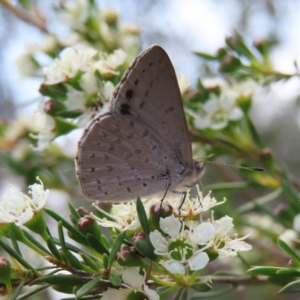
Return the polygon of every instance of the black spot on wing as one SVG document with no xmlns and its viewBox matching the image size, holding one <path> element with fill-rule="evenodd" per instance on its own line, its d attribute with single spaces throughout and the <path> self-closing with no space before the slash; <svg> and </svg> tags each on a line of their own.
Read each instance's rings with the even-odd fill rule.
<svg viewBox="0 0 300 300">
<path fill-rule="evenodd" d="M 120 111 L 122 115 L 131 115 L 131 106 L 129 104 L 123 103 L 122 103 L 120 107 Z"/>
<path fill-rule="evenodd" d="M 126 99 L 130 101 L 133 97 L 133 90 L 132 89 L 128 89 L 126 92 Z"/>
</svg>

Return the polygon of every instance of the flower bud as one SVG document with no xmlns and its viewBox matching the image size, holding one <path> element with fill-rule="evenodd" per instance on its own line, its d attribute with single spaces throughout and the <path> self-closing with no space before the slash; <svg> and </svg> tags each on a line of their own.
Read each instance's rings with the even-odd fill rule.
<svg viewBox="0 0 300 300">
<path fill-rule="evenodd" d="M 0 282 L 4 283 L 6 287 L 7 293 L 10 294 L 12 293 L 11 278 L 11 265 L 9 261 L 5 258 L 4 257 L 0 257 Z"/>
<path fill-rule="evenodd" d="M 89 215 L 85 215 L 85 216 L 79 219 L 77 224 L 80 231 L 81 232 L 85 234 L 89 233 L 101 239 L 101 231 L 100 227 L 97 222 L 93 217 Z"/>
<path fill-rule="evenodd" d="M 96 207 L 97 205 L 100 209 L 104 210 L 104 211 L 109 213 L 111 210 L 113 203 L 110 201 L 96 201 L 95 204 Z"/>
<path fill-rule="evenodd" d="M 114 27 L 116 26 L 118 22 L 119 14 L 114 10 L 110 10 L 106 12 L 105 13 L 104 18 L 104 22 L 110 27 Z"/>
<path fill-rule="evenodd" d="M 275 172 L 275 163 L 273 153 L 271 148 L 265 147 L 261 152 L 260 156 L 262 160 L 267 166 L 269 170 Z"/>
<path fill-rule="evenodd" d="M 164 218 L 169 216 L 172 215 L 173 210 L 172 206 L 164 202 L 163 202 L 161 206 L 161 203 L 154 204 L 150 209 L 149 226 L 150 224 L 151 231 L 154 231 L 155 229 L 160 230 L 160 227 L 159 222 L 160 218 Z"/>
<path fill-rule="evenodd" d="M 219 71 L 226 73 L 230 73 L 234 71 L 240 67 L 241 66 L 242 66 L 240 59 L 232 55 L 228 54 L 222 59 L 221 63 L 219 67 Z"/>
<path fill-rule="evenodd" d="M 123 266 L 140 266 L 142 263 L 142 259 L 135 250 L 135 249 L 132 251 L 131 247 L 130 247 L 126 245 L 122 245 L 118 252 L 117 251 L 116 259 L 119 264 Z"/>
<path fill-rule="evenodd" d="M 132 242 L 134 246 L 138 240 L 146 240 L 147 238 L 147 234 L 144 232 L 136 232 L 132 238 Z"/>
<path fill-rule="evenodd" d="M 46 101 L 44 107 L 44 112 L 50 115 L 54 116 L 58 112 L 66 109 L 64 105 L 60 102 L 55 100 L 49 99 L 51 100 Z"/>
<path fill-rule="evenodd" d="M 83 207 L 78 207 L 76 210 L 78 214 L 82 217 L 86 216 L 84 215 L 89 215 L 89 212 Z"/>
<path fill-rule="evenodd" d="M 217 50 L 217 55 L 220 61 L 221 60 L 228 54 L 228 53 L 226 49 L 222 47 Z"/>
</svg>

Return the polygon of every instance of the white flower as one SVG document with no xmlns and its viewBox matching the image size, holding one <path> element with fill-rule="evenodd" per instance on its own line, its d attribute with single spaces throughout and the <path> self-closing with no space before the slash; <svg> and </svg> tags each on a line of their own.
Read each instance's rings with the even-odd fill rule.
<svg viewBox="0 0 300 300">
<path fill-rule="evenodd" d="M 217 87 L 223 87 L 227 84 L 225 80 L 223 78 L 219 77 L 216 77 L 212 78 L 204 78 L 202 81 L 203 86 L 207 89 L 209 90 L 211 89 L 215 89 Z"/>
<path fill-rule="evenodd" d="M 18 68 L 19 71 L 23 77 L 32 77 L 41 75 L 39 66 L 40 67 L 38 63 L 33 56 L 33 54 L 31 53 L 25 53 L 21 55 L 16 59 L 16 64 Z"/>
<path fill-rule="evenodd" d="M 33 130 L 37 132 L 37 136 L 31 136 L 37 139 L 38 139 L 38 144 L 36 148 L 35 149 L 41 151 L 45 149 L 55 137 L 56 127 L 55 121 L 54 118 L 44 112 L 44 102 L 40 102 L 34 114 L 32 122 L 33 124 Z"/>
<path fill-rule="evenodd" d="M 104 86 L 103 84 L 103 89 L 102 94 L 104 98 L 105 102 L 107 102 L 108 104 L 109 99 L 110 99 L 113 92 L 115 88 L 115 87 L 112 82 L 108 81 L 105 81 Z"/>
<path fill-rule="evenodd" d="M 188 77 L 184 75 L 180 75 L 182 76 L 178 76 L 177 80 L 178 80 L 179 87 L 181 95 L 186 95 L 188 93 L 191 86 L 189 82 Z"/>
<path fill-rule="evenodd" d="M 232 221 L 234 220 L 227 216 L 225 216 L 218 220 L 213 222 L 214 227 L 216 231 L 215 237 L 214 238 L 212 247 L 218 252 L 220 257 L 232 257 L 236 256 L 238 252 L 243 251 L 248 251 L 252 249 L 251 245 L 243 241 L 250 236 L 250 234 L 240 238 L 230 239 L 229 234 L 232 230 L 234 226 Z"/>
<path fill-rule="evenodd" d="M 137 292 L 145 294 L 145 299 L 154 300 L 159 300 L 160 298 L 158 294 L 153 290 L 148 287 L 145 283 L 145 278 L 139 274 L 139 268 L 133 267 L 125 269 L 122 275 L 123 286 L 125 286 L 125 288 L 116 289 L 108 288 L 108 290 L 103 293 L 102 300 L 124 300 L 128 299 L 130 295 L 137 293 Z"/>
<path fill-rule="evenodd" d="M 217 249 L 218 252 L 220 257 L 222 258 L 229 257 L 233 257 L 237 255 L 237 252 L 244 251 L 248 251 L 252 249 L 252 246 L 243 241 L 245 239 L 249 236 L 249 235 L 241 238 L 231 239 L 228 237 L 222 240 L 226 244 L 221 248 Z"/>
<path fill-rule="evenodd" d="M 94 67 L 96 69 L 104 76 L 108 76 L 112 74 L 118 74 L 120 73 L 115 70 L 124 63 L 128 53 L 124 52 L 122 49 L 118 49 L 113 52 L 113 53 L 108 55 L 102 54 L 103 58 L 95 62 Z"/>
<path fill-rule="evenodd" d="M 63 9 L 59 12 L 59 18 L 61 21 L 78 30 L 83 30 L 85 25 L 84 24 L 89 15 L 89 1 L 83 0 L 79 0 L 75 1 L 69 1 L 63 5 Z"/>
<path fill-rule="evenodd" d="M 207 211 L 213 207 L 224 203 L 226 201 L 225 200 L 218 202 L 217 201 L 214 197 L 210 197 L 211 192 L 210 192 L 204 197 L 203 198 L 203 194 L 200 190 L 198 185 L 196 185 L 197 197 L 198 198 L 195 198 L 191 197 L 190 192 L 188 190 L 185 201 L 180 210 L 180 215 L 183 217 L 191 216 L 195 216 L 200 214 L 203 212 Z M 179 209 L 178 209 L 181 202 L 181 199 L 177 198 L 172 198 L 168 197 L 164 200 L 173 207 L 173 210 L 176 215 L 179 215 Z"/>
<path fill-rule="evenodd" d="M 212 224 L 208 222 L 204 222 L 200 224 L 199 224 L 193 228 L 190 234 L 190 239 L 193 243 L 197 244 L 202 245 L 206 243 L 212 238 L 215 236 L 216 232 L 216 230 Z"/>
<path fill-rule="evenodd" d="M 29 116 L 24 114 L 19 114 L 21 115 L 17 115 L 14 120 L 10 123 L 5 133 L 5 138 L 9 140 L 13 140 L 20 139 L 23 135 L 27 133 L 28 131 L 33 130 L 32 121 L 32 120 Z"/>
<path fill-rule="evenodd" d="M 109 220 L 106 218 L 101 219 L 95 216 L 94 217 L 102 227 L 112 227 L 117 228 L 124 231 L 129 230 L 133 230 L 137 229 L 140 225 L 140 223 L 137 215 L 135 202 L 131 201 L 132 202 L 117 204 L 113 204 L 112 207 L 110 214 L 101 209 L 100 207 L 96 206 L 95 207 L 104 214 L 111 219 L 115 220 L 113 221 Z"/>
<path fill-rule="evenodd" d="M 206 223 L 200 224 L 193 229 L 187 230 L 184 229 L 184 223 L 180 222 L 173 214 L 171 216 L 164 218 L 160 218 L 160 229 L 169 236 L 165 237 L 158 231 L 150 232 L 150 240 L 155 249 L 155 253 L 158 255 L 164 256 L 168 259 L 165 261 L 160 261 L 160 264 L 170 272 L 176 274 L 185 274 L 185 265 L 189 265 L 192 270 L 198 270 L 204 268 L 209 261 L 208 255 L 204 252 L 205 248 L 199 250 L 198 243 L 205 244 L 214 236 L 214 228 L 212 224 L 207 225 Z"/>
<path fill-rule="evenodd" d="M 283 240 L 286 243 L 291 247 L 294 247 L 295 245 L 295 240 L 298 240 L 298 234 L 295 230 L 289 229 L 287 229 L 279 235 L 279 239 Z"/>
<path fill-rule="evenodd" d="M 66 106 L 67 110 L 74 111 L 80 111 L 84 112 L 86 109 L 86 104 L 87 98 L 83 92 L 82 91 L 78 91 L 74 89 L 70 88 L 67 94 L 67 100 L 66 100 L 62 103 Z"/>
<path fill-rule="evenodd" d="M 38 179 L 40 182 L 40 184 L 36 183 L 29 186 L 29 192 L 28 192 L 31 196 L 31 198 L 15 189 L 12 185 L 9 190 L 6 194 L 0 204 L 0 223 L 10 223 L 14 222 L 16 225 L 20 226 L 31 220 L 35 213 L 43 208 L 49 196 L 50 191 L 48 189 L 44 191 L 44 187 L 42 181 Z"/>
<path fill-rule="evenodd" d="M 84 91 L 88 96 L 91 95 L 99 93 L 100 88 L 97 82 L 97 78 L 96 77 L 94 68 L 90 68 L 86 73 L 84 73 L 80 79 L 80 85 Z"/>
<path fill-rule="evenodd" d="M 225 216 L 220 219 L 214 222 L 214 226 L 218 234 L 222 237 L 223 237 L 229 234 L 233 228 L 234 227 L 233 223 L 233 219 L 227 216 Z"/>
<path fill-rule="evenodd" d="M 298 232 L 300 232 L 300 214 L 299 214 L 295 216 L 294 219 L 293 224 L 293 228 Z"/>
<path fill-rule="evenodd" d="M 44 67 L 43 71 L 46 78 L 45 84 L 49 85 L 54 84 L 68 80 L 76 76 L 79 71 L 87 71 L 90 67 L 91 63 L 93 62 L 92 58 L 97 54 L 96 50 L 92 48 L 82 47 L 67 47 L 60 53 L 59 58 L 54 60 L 54 64 L 52 66 L 48 66 Z"/>
<path fill-rule="evenodd" d="M 215 130 L 219 130 L 224 128 L 228 125 L 229 121 L 236 121 L 242 118 L 243 114 L 242 110 L 236 106 L 236 99 L 230 98 L 222 94 L 219 98 L 217 96 L 213 96 L 206 102 L 202 106 L 202 112 L 200 112 L 200 116 L 197 116 L 197 114 L 192 114 L 195 118 L 194 123 L 196 128 L 202 129 L 209 128 Z"/>
<path fill-rule="evenodd" d="M 231 85 L 227 84 L 223 88 L 222 92 L 227 95 L 227 97 L 235 99 L 241 98 L 250 97 L 260 89 L 261 87 L 257 82 L 251 79 L 245 79 L 247 80 L 233 82 Z"/>
</svg>

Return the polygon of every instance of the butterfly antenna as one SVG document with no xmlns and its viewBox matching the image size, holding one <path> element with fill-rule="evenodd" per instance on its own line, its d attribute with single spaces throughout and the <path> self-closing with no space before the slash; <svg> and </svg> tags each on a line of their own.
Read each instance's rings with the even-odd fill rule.
<svg viewBox="0 0 300 300">
<path fill-rule="evenodd" d="M 236 168 L 241 169 L 252 171 L 258 171 L 260 172 L 265 171 L 263 168 L 259 167 L 248 167 L 235 165 L 224 163 L 219 162 L 215 161 L 204 161 L 204 164 L 208 163 L 211 164 L 227 166 Z"/>
</svg>

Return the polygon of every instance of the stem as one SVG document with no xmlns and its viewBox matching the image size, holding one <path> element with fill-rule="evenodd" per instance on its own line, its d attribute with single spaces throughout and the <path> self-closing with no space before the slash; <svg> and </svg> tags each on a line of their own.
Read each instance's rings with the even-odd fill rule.
<svg viewBox="0 0 300 300">
<path fill-rule="evenodd" d="M 229 283 L 235 285 L 245 285 L 264 284 L 270 284 L 270 282 L 268 280 L 268 276 L 245 276 L 241 277 L 229 276 L 210 276 L 212 283 Z"/>
<path fill-rule="evenodd" d="M 46 23 L 44 19 L 39 18 L 33 14 L 21 8 L 14 5 L 8 0 L 0 0 L 0 3 L 8 10 L 18 18 L 31 25 L 39 29 L 45 33 L 49 33 L 46 27 Z"/>
<path fill-rule="evenodd" d="M 168 286 L 172 287 L 176 284 L 175 283 L 170 281 L 166 281 L 154 276 L 154 275 L 151 274 L 150 277 L 151 280 L 156 283 L 163 286 Z"/>
</svg>

